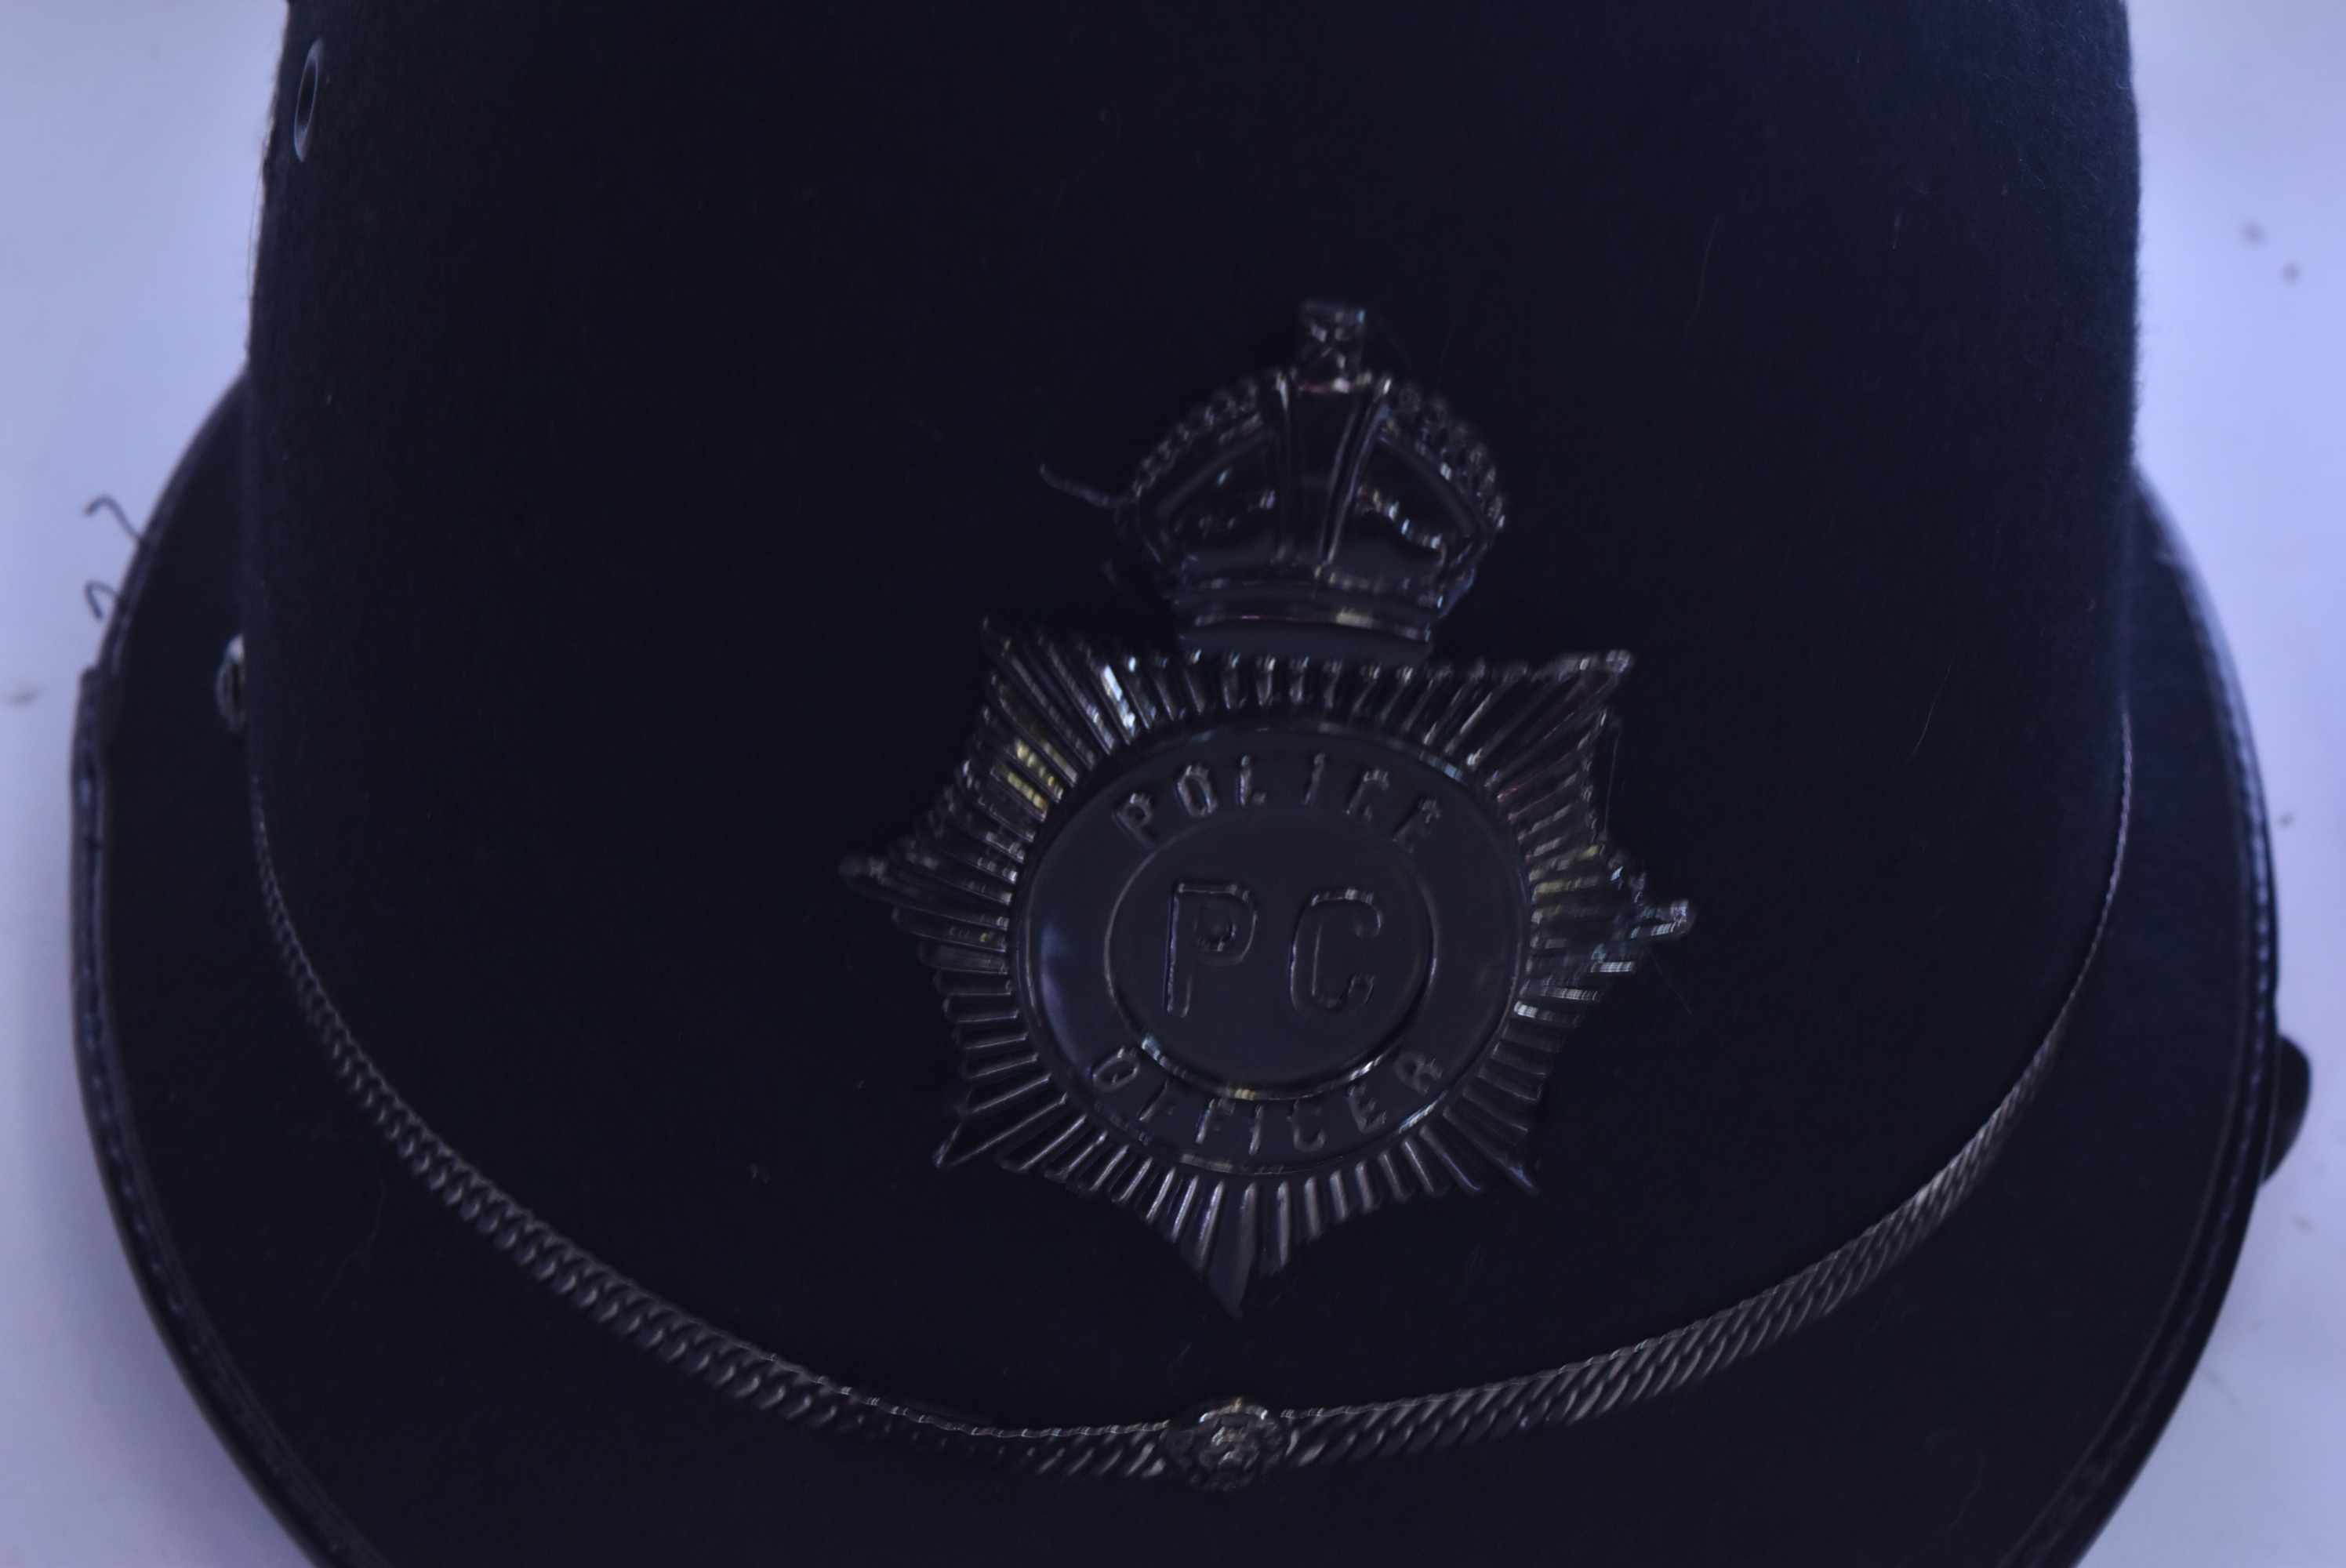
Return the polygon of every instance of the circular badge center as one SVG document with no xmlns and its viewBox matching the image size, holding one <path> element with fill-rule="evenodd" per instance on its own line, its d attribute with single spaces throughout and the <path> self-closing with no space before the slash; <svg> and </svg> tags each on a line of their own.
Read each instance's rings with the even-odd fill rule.
<svg viewBox="0 0 2346 1568">
<path fill-rule="evenodd" d="M 1059 1084 L 1106 1123 L 1186 1166 L 1260 1171 L 1331 1166 L 1395 1136 L 1462 1082 L 1502 1027 L 1529 955 L 1533 906 L 1518 840 L 1473 786 L 1395 738 L 1355 727 L 1292 721 L 1177 732 L 1131 756 L 1043 840 L 1012 916 L 1009 945 L 1023 1013 Z"/>
<path fill-rule="evenodd" d="M 1148 1052 L 1178 1073 L 1212 1084 L 1259 1090 L 1299 1086 L 1341 1076 L 1390 1044 L 1414 1013 L 1433 962 L 1433 929 L 1421 881 L 1362 823 L 1342 814 L 1290 808 L 1215 812 L 1168 839 L 1127 881 L 1111 916 L 1107 945 L 1107 979 L 1119 1009 Z"/>
</svg>

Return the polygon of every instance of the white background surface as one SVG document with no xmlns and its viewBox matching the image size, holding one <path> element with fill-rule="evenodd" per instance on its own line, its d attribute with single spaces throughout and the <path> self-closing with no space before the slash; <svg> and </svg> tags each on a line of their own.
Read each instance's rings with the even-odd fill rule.
<svg viewBox="0 0 2346 1568">
<path fill-rule="evenodd" d="M 112 522 L 82 510 L 102 493 L 143 522 L 184 443 L 240 366 L 260 153 L 283 10 L 281 0 L 0 0 L 0 1568 L 271 1567 L 301 1562 L 210 1435 L 148 1323 L 113 1234 L 82 1122 L 70 1057 L 66 761 L 76 678 L 97 644 L 82 585 L 118 575 L 129 545 Z M 2142 462 L 2178 516 L 2229 636 L 2263 764 L 2280 874 L 2282 1023 L 2316 1058 L 2316 1100 L 2298 1150 L 2260 1201 L 2229 1303 L 2175 1422 L 2089 1561 L 2092 1568 L 2301 1568 L 2346 1563 L 2346 6 L 2334 0 L 2140 0 L 2134 19 L 2146 155 Z"/>
</svg>

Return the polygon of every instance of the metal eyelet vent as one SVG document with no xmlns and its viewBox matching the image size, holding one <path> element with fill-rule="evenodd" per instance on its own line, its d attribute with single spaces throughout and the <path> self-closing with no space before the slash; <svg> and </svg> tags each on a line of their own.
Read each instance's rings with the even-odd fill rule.
<svg viewBox="0 0 2346 1568">
<path fill-rule="evenodd" d="M 245 689 L 246 665 L 243 641 L 240 633 L 229 639 L 215 676 L 214 691 L 216 705 L 223 722 L 231 735 L 241 736 L 246 727 Z"/>
<path fill-rule="evenodd" d="M 294 100 L 292 124 L 292 146 L 297 159 L 306 160 L 322 68 L 323 40 L 313 41 L 305 57 Z"/>
</svg>

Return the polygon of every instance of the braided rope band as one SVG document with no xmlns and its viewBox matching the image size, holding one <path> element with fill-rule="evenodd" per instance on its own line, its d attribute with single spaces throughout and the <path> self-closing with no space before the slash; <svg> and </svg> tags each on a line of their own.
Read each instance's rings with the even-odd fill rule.
<svg viewBox="0 0 2346 1568">
<path fill-rule="evenodd" d="M 1976 1188 L 2050 1071 L 2101 944 L 2124 861 L 2133 792 L 2132 733 L 2122 718 L 2122 797 L 2104 898 L 2084 960 L 2048 1031 L 2005 1095 L 1953 1156 L 1906 1199 L 1862 1232 L 1797 1274 L 1698 1320 L 1618 1349 L 1531 1374 L 1449 1391 L 1354 1405 L 1275 1410 L 1236 1399 L 1171 1420 L 1048 1429 L 1000 1426 L 927 1410 L 916 1403 L 843 1385 L 711 1326 L 611 1268 L 520 1205 L 437 1135 L 388 1082 L 339 1013 L 302 947 L 277 881 L 257 791 L 253 802 L 254 848 L 270 923 L 303 1013 L 326 1046 L 333 1072 L 412 1175 L 466 1224 L 568 1306 L 719 1394 L 810 1430 L 851 1433 L 1036 1475 L 1124 1479 L 1178 1476 L 1212 1490 L 1235 1489 L 1275 1470 L 1438 1451 L 1545 1426 L 1571 1424 L 1688 1386 L 1826 1317 L 1912 1251 Z"/>
</svg>

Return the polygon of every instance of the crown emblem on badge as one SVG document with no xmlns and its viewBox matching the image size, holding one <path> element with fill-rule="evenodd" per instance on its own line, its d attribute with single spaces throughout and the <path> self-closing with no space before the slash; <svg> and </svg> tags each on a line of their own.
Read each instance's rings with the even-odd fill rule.
<svg viewBox="0 0 2346 1568">
<path fill-rule="evenodd" d="M 1690 924 L 1685 903 L 1657 904 L 1604 830 L 1595 778 L 1626 653 L 1459 666 L 1428 657 L 1434 625 L 1467 589 L 1504 515 L 1489 453 L 1441 401 L 1363 367 L 1363 312 L 1311 304 L 1296 361 L 1215 394 L 1150 454 L 1115 512 L 1182 623 L 1178 650 L 1098 647 L 1076 636 L 987 633 L 994 670 L 968 755 L 921 823 L 886 854 L 845 861 L 850 883 L 888 903 L 943 993 L 967 1085 L 939 1166 L 984 1159 L 1122 1206 L 1158 1230 L 1229 1310 L 1330 1228 L 1398 1203 L 1534 1184 L 1528 1156 L 1541 1096 L 1569 1029 L 1650 947 Z"/>
<path fill-rule="evenodd" d="M 1145 460 L 1119 512 L 1127 539 L 1150 564 L 1159 590 L 1204 646 L 1292 647 L 1296 634 L 1328 647 L 1331 629 L 1419 648 L 1430 644 L 1434 625 L 1471 586 L 1476 566 L 1504 524 L 1504 508 L 1491 455 L 1474 431 L 1437 397 L 1364 366 L 1365 313 L 1357 308 L 1316 301 L 1304 306 L 1297 361 L 1221 390 L 1184 421 Z"/>
</svg>

